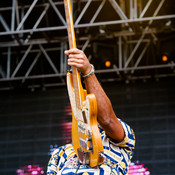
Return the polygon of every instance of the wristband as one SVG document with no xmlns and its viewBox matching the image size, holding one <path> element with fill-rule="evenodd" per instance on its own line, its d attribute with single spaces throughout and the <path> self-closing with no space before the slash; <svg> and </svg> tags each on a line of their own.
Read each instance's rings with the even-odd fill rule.
<svg viewBox="0 0 175 175">
<path fill-rule="evenodd" d="M 88 74 L 84 75 L 81 76 L 84 78 L 86 78 L 95 73 L 95 70 L 93 65 L 91 64 L 90 63 L 91 67 L 91 70 Z"/>
</svg>

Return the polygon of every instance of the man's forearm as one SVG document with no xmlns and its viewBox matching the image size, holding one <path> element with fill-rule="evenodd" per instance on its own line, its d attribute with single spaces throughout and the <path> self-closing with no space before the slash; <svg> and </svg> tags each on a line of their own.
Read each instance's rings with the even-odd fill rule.
<svg viewBox="0 0 175 175">
<path fill-rule="evenodd" d="M 110 137 L 118 141 L 122 141 L 124 137 L 124 134 L 123 129 L 121 124 L 118 120 L 113 110 L 112 105 L 110 101 L 100 84 L 95 75 L 95 73 L 87 78 L 84 79 L 86 88 L 88 92 L 89 93 L 93 93 L 96 97 L 98 110 L 97 117 L 98 121 L 101 126 L 106 132 Z M 115 133 L 114 131 L 115 129 Z"/>
<path fill-rule="evenodd" d="M 88 92 L 89 93 L 93 93 L 96 97 L 97 102 L 98 106 L 98 122 L 101 124 L 106 123 L 107 125 L 108 121 L 106 116 L 110 113 L 112 109 L 111 108 L 111 104 L 103 89 L 102 88 L 95 75 L 94 74 L 89 77 L 84 79 L 85 85 Z"/>
</svg>

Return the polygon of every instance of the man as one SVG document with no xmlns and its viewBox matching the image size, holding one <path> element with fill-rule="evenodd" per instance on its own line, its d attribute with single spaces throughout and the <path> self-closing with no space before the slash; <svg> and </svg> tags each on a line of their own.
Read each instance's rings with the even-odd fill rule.
<svg viewBox="0 0 175 175">
<path fill-rule="evenodd" d="M 64 52 L 68 57 L 68 65 L 75 67 L 79 70 L 84 78 L 85 85 L 88 93 L 93 93 L 96 97 L 98 109 L 97 116 L 98 122 L 101 128 L 100 131 L 102 139 L 104 149 L 105 161 L 100 165 L 96 167 L 92 168 L 87 165 L 80 164 L 75 153 L 71 144 L 66 145 L 61 147 L 54 151 L 50 160 L 48 166 L 47 174 L 59 174 L 57 175 L 66 174 L 76 174 L 81 175 L 79 174 L 88 175 L 86 174 L 93 175 L 106 175 L 110 174 L 117 175 L 127 175 L 128 171 L 129 164 L 133 154 L 133 150 L 135 145 L 135 137 L 132 129 L 124 122 L 117 118 L 113 110 L 112 105 L 109 99 L 105 93 L 97 79 L 93 70 L 93 66 L 89 62 L 84 52 L 78 49 L 71 49 Z"/>
</svg>

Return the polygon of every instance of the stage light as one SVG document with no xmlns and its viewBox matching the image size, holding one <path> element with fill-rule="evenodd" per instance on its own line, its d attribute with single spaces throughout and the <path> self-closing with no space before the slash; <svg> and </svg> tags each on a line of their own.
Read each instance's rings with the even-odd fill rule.
<svg viewBox="0 0 175 175">
<path fill-rule="evenodd" d="M 175 46 L 175 42 L 173 40 L 169 40 L 165 41 L 163 40 L 160 44 L 160 59 L 162 63 L 167 64 L 168 62 L 175 61 L 175 48 L 174 50 Z"/>
<path fill-rule="evenodd" d="M 116 58 L 116 54 L 114 45 L 113 45 L 111 40 L 111 44 L 108 44 L 104 41 L 100 42 L 94 42 L 93 45 L 93 58 L 95 58 L 91 61 L 95 61 L 91 64 L 94 64 L 95 68 L 98 69 L 108 69 L 112 68 L 112 67 L 114 63 L 114 58 Z"/>
<path fill-rule="evenodd" d="M 35 175 L 33 174 L 40 175 L 44 175 L 45 173 L 44 172 L 44 168 L 40 167 L 40 165 L 28 165 L 24 166 L 19 168 L 21 169 L 17 169 L 16 173 L 18 174 L 16 175 Z"/>
<path fill-rule="evenodd" d="M 109 68 L 110 66 L 111 68 L 111 61 L 107 60 L 105 62 L 105 67 Z"/>
<path fill-rule="evenodd" d="M 168 60 L 168 56 L 164 55 L 162 55 L 162 60 L 163 62 L 167 62 Z"/>
</svg>

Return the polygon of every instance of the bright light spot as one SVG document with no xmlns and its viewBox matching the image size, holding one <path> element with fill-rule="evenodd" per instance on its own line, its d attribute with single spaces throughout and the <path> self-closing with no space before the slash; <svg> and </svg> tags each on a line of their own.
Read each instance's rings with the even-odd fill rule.
<svg viewBox="0 0 175 175">
<path fill-rule="evenodd" d="M 165 55 L 162 56 L 162 61 L 164 62 L 168 61 L 168 57 Z"/>
<path fill-rule="evenodd" d="M 110 67 L 111 66 L 111 62 L 109 61 L 105 61 L 105 65 L 106 67 Z"/>
</svg>

